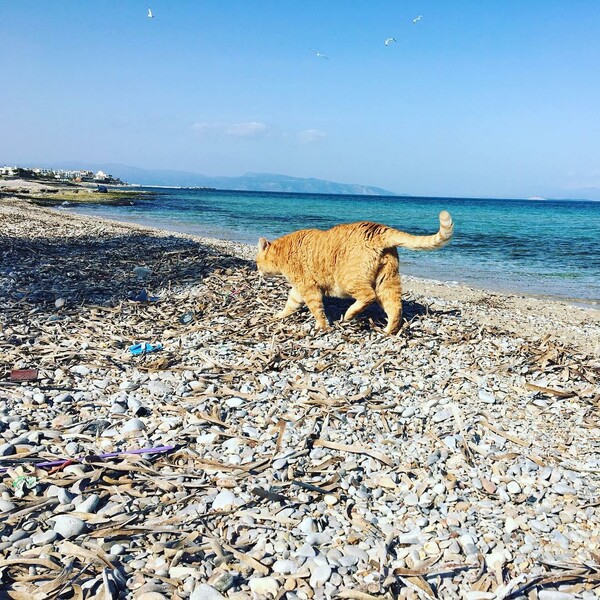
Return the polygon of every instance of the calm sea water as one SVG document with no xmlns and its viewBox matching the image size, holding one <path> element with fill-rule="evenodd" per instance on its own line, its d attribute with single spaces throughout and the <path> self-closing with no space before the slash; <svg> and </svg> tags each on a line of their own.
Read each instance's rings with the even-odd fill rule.
<svg viewBox="0 0 600 600">
<path fill-rule="evenodd" d="M 131 206 L 88 205 L 67 207 L 74 212 L 155 226 L 170 230 L 255 244 L 260 236 L 274 238 L 297 229 L 313 227 L 325 229 L 339 223 L 366 220 L 381 222 L 415 234 L 432 234 L 438 230 L 438 211 L 447 209 L 455 221 L 455 234 L 451 244 L 435 252 L 418 252 L 399 249 L 402 273 L 445 281 L 456 281 L 479 287 L 516 293 L 553 296 L 600 304 L 600 202 L 355 196 L 165 189 L 144 188 L 159 192 L 157 197 L 137 201 Z"/>
</svg>

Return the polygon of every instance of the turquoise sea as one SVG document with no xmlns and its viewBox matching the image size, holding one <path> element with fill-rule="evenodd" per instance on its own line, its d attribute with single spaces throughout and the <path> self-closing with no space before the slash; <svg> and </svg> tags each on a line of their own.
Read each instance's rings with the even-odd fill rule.
<svg viewBox="0 0 600 600">
<path fill-rule="evenodd" d="M 143 188 L 157 193 L 155 197 L 137 200 L 130 206 L 91 205 L 64 207 L 74 212 L 139 223 L 176 231 L 255 244 L 260 236 L 274 238 L 300 228 L 328 228 L 338 223 L 365 220 L 381 222 L 415 234 L 430 234 L 438 231 L 438 211 L 447 209 L 455 221 L 455 234 L 452 242 L 440 251 L 418 252 L 400 249 L 401 273 L 437 280 L 460 282 L 477 287 L 521 294 L 552 296 L 600 305 L 600 202 L 570 201 L 361 196 Z"/>
</svg>

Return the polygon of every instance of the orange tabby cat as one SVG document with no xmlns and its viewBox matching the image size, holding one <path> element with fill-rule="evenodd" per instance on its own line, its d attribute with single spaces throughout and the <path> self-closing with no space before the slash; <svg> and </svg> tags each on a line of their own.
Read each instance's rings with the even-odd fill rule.
<svg viewBox="0 0 600 600">
<path fill-rule="evenodd" d="M 356 299 L 344 315 L 343 320 L 350 320 L 373 302 L 378 301 L 387 315 L 388 321 L 385 331 L 391 334 L 397 332 L 400 326 L 402 311 L 398 253 L 396 247 L 401 247 L 418 250 L 428 250 L 440 248 L 451 239 L 453 232 L 453 221 L 447 210 L 439 214 L 440 226 L 438 233 L 428 236 L 414 236 L 384 225 L 370 222 L 360 222 L 338 225 L 328 230 L 308 229 L 297 231 L 270 242 L 260 237 L 256 261 L 259 272 L 265 275 L 283 275 L 292 286 L 284 309 L 276 315 L 277 319 L 287 317 L 306 304 L 317 322 L 318 329 L 329 329 L 323 306 L 323 295 L 346 298 L 351 297 Z"/>
</svg>

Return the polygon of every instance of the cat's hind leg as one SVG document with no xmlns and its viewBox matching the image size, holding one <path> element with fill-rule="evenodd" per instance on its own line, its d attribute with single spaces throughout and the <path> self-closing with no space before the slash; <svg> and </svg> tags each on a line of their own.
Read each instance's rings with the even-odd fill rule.
<svg viewBox="0 0 600 600">
<path fill-rule="evenodd" d="M 344 321 L 348 321 L 352 319 L 357 315 L 364 310 L 377 299 L 376 293 L 370 285 L 366 284 L 359 286 L 353 286 L 353 288 L 348 290 L 349 294 L 356 300 L 347 310 L 343 318 Z"/>
<path fill-rule="evenodd" d="M 376 290 L 377 299 L 387 316 L 388 321 L 384 331 L 389 334 L 395 334 L 399 329 L 401 324 L 402 312 L 401 287 L 400 275 L 396 272 L 389 276 L 381 279 L 378 283 Z"/>
<path fill-rule="evenodd" d="M 290 290 L 285 307 L 279 312 L 275 316 L 275 318 L 280 319 L 286 318 L 300 309 L 305 303 L 302 297 L 294 286 Z"/>
</svg>

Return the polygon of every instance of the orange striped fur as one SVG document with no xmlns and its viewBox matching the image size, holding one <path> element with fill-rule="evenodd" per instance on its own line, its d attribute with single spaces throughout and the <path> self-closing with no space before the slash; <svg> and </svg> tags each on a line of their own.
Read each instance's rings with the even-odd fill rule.
<svg viewBox="0 0 600 600">
<path fill-rule="evenodd" d="M 452 218 L 446 210 L 439 214 L 440 228 L 436 234 L 428 236 L 414 236 L 384 225 L 370 222 L 360 222 L 339 225 L 325 231 L 314 229 L 299 230 L 270 242 L 264 238 L 260 239 L 256 261 L 259 272 L 265 275 L 283 275 L 292 286 L 284 309 L 277 314 L 276 318 L 285 318 L 306 304 L 316 320 L 318 328 L 328 330 L 329 326 L 323 307 L 323 295 L 356 299 L 343 316 L 344 321 L 351 319 L 375 301 L 379 302 L 387 316 L 388 322 L 385 331 L 391 334 L 396 333 L 400 327 L 402 311 L 398 253 L 396 247 L 423 250 L 439 249 L 451 239 L 453 232 Z"/>
</svg>

